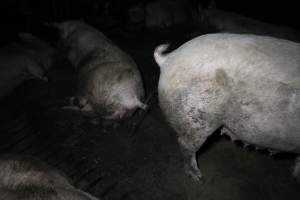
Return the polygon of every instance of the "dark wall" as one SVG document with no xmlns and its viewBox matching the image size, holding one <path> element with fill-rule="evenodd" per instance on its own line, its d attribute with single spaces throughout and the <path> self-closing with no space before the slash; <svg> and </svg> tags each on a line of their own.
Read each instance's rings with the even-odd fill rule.
<svg viewBox="0 0 300 200">
<path fill-rule="evenodd" d="M 128 6 L 142 0 L 41 0 L 1 0 L 0 7 L 0 15 L 1 29 L 0 42 L 2 43 L 14 37 L 15 33 L 22 31 L 32 31 L 35 27 L 40 27 L 43 22 L 50 21 L 61 21 L 67 19 L 72 19 L 87 18 L 92 19 L 100 16 L 100 20 L 103 16 L 108 14 L 117 19 L 125 19 Z M 215 0 L 217 8 L 234 11 L 247 16 L 263 20 L 269 22 L 288 25 L 299 28 L 299 23 L 300 15 L 297 9 L 296 1 L 288 2 L 253 0 L 244 1 L 222 0 Z M 212 0 L 200 0 L 202 4 L 207 5 Z M 199 0 L 188 0 L 196 5 Z M 151 0 L 143 0 L 146 2 Z"/>
<path fill-rule="evenodd" d="M 299 8 L 297 5 L 297 1 L 274 1 L 266 0 L 268 1 L 258 0 L 239 1 L 227 0 L 225 1 L 217 0 L 216 1 L 217 8 L 222 8 L 228 10 L 237 12 L 247 16 L 259 19 L 265 21 L 279 24 L 283 24 L 293 26 L 299 28 L 299 23 L 300 15 Z"/>
</svg>

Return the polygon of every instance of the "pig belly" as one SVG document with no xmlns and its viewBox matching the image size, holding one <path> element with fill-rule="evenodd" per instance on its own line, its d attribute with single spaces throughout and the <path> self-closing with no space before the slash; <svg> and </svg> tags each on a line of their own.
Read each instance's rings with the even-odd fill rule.
<svg viewBox="0 0 300 200">
<path fill-rule="evenodd" d="M 228 134 L 233 140 L 241 140 L 245 144 L 249 144 L 253 145 L 259 149 L 264 149 L 264 148 L 276 151 L 300 153 L 300 143 L 299 130 L 291 130 L 289 127 L 285 130 L 281 130 L 280 128 L 274 127 L 270 129 L 265 130 L 265 124 L 268 126 L 268 120 L 264 120 L 263 124 L 255 124 L 250 121 L 246 121 L 232 120 L 232 122 L 226 123 L 225 130 Z"/>
<path fill-rule="evenodd" d="M 230 130 L 232 137 L 247 143 L 252 144 L 260 148 L 267 148 L 282 151 L 300 153 L 300 111 L 298 103 L 300 94 L 299 96 L 293 89 L 287 90 L 287 88 L 282 89 L 272 89 L 273 86 L 265 90 L 253 92 L 245 91 L 239 93 L 240 97 L 234 98 L 234 94 L 231 101 L 229 101 L 224 123 Z M 278 87 L 273 82 L 274 88 Z M 244 96 L 240 93 L 246 93 Z"/>
</svg>

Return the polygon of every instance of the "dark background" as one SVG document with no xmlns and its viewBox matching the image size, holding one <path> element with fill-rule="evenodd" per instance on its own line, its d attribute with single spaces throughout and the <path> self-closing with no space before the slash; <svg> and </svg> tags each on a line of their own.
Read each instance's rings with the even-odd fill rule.
<svg viewBox="0 0 300 200">
<path fill-rule="evenodd" d="M 45 0 L 41 1 L 37 0 L 2 0 L 0 6 L 1 38 L 1 43 L 9 40 L 19 31 L 38 29 L 42 26 L 43 22 L 54 21 L 60 21 L 68 19 L 84 19 L 88 21 L 94 21 L 95 19 L 107 14 L 116 19 L 126 21 L 128 17 L 127 15 L 127 11 L 130 6 L 140 1 L 137 0 L 123 0 L 121 1 L 113 0 Z M 297 3 L 296 1 L 260 1 L 256 0 L 240 1 L 233 1 L 231 0 L 221 1 L 215 0 L 218 9 L 223 9 L 236 12 L 246 16 L 277 24 L 288 25 L 299 29 L 299 17 L 300 19 Z M 205 0 L 188 0 L 196 7 L 199 1 L 204 7 L 211 1 Z M 104 6 L 110 1 L 108 11 L 104 11 Z"/>
<path fill-rule="evenodd" d="M 92 124 L 84 116 L 63 110 L 61 107 L 68 104 L 68 98 L 75 94 L 77 77 L 74 67 L 64 59 L 60 60 L 47 72 L 48 82 L 32 80 L 23 83 L 0 107 L 0 153 L 12 153 L 32 155 L 65 173 L 76 187 L 104 200 L 202 200 L 298 200 L 300 195 L 299 186 L 290 174 L 294 163 L 294 155 L 279 154 L 271 157 L 266 150 L 256 151 L 253 146 L 243 149 L 241 143 L 234 144 L 225 136 L 220 136 L 218 131 L 198 153 L 197 160 L 206 180 L 204 184 L 198 184 L 185 175 L 183 168 L 183 159 L 178 146 L 176 132 L 169 126 L 160 109 L 156 92 L 160 71 L 153 58 L 153 51 L 156 46 L 171 38 L 175 38 L 180 28 L 162 35 L 140 30 L 128 21 L 128 8 L 139 1 L 133 0 L 76 0 L 2 0 L 0 4 L 0 12 L 1 18 L 0 45 L 16 40 L 18 31 L 28 31 L 55 45 L 58 38 L 51 38 L 56 35 L 54 29 L 44 26 L 44 22 L 83 18 L 87 22 L 100 30 L 116 44 L 133 58 L 142 73 L 147 98 L 152 95 L 147 112 L 136 113 L 133 117 L 114 128 L 108 126 L 103 122 L 97 125 Z M 224 1 L 216 0 L 217 8 L 236 12 L 246 16 L 277 24 L 288 25 L 299 29 L 299 13 L 296 1 L 288 2 L 250 0 L 237 2 L 229 0 Z M 197 6 L 198 0 L 190 0 L 192 5 Z M 189 37 L 183 37 L 181 43 L 187 41 Z M 206 7 L 208 0 L 200 2 Z M 108 1 L 109 9 L 104 8 Z"/>
</svg>

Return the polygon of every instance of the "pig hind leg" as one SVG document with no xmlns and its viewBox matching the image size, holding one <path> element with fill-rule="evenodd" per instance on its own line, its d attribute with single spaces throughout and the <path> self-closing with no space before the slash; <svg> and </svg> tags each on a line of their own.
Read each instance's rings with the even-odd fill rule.
<svg viewBox="0 0 300 200">
<path fill-rule="evenodd" d="M 198 120 L 196 126 L 199 126 L 195 128 L 195 125 L 191 125 L 191 128 L 183 135 L 178 138 L 179 145 L 184 159 L 184 163 L 185 171 L 193 180 L 198 181 L 204 181 L 203 176 L 199 168 L 198 169 L 196 154 L 197 152 L 202 146 L 210 135 L 212 135 L 216 129 L 220 127 L 219 125 L 214 122 L 210 123 L 209 121 L 203 120 Z"/>
</svg>

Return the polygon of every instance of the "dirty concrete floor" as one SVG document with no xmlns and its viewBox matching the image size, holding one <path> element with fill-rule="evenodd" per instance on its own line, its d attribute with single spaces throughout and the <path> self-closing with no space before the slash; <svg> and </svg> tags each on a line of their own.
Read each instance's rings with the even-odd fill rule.
<svg viewBox="0 0 300 200">
<path fill-rule="evenodd" d="M 271 157 L 262 152 L 258 152 L 251 149 L 243 149 L 239 144 L 234 144 L 225 136 L 219 136 L 217 132 L 210 141 L 198 154 L 198 163 L 205 177 L 205 184 L 198 184 L 184 175 L 182 159 L 178 146 L 175 133 L 167 124 L 158 106 L 156 93 L 159 70 L 152 57 L 152 53 L 155 46 L 164 41 L 149 35 L 142 37 L 135 37 L 123 39 L 115 39 L 115 42 L 131 55 L 136 61 L 143 75 L 147 94 L 151 94 L 150 107 L 147 113 L 137 113 L 133 118 L 123 122 L 116 127 L 110 126 L 103 122 L 97 125 L 89 123 L 89 119 L 77 114 L 60 108 L 67 103 L 67 98 L 75 92 L 76 86 L 76 72 L 66 63 L 60 63 L 48 73 L 49 82 L 31 81 L 23 84 L 7 102 L 2 105 L 1 118 L 1 153 L 32 154 L 66 173 L 78 187 L 92 194 L 105 200 L 117 200 L 121 199 L 136 200 L 198 200 L 202 199 L 209 200 L 287 200 L 300 199 L 300 185 L 293 180 L 291 173 L 293 162 L 293 156 L 283 156 Z"/>
</svg>

